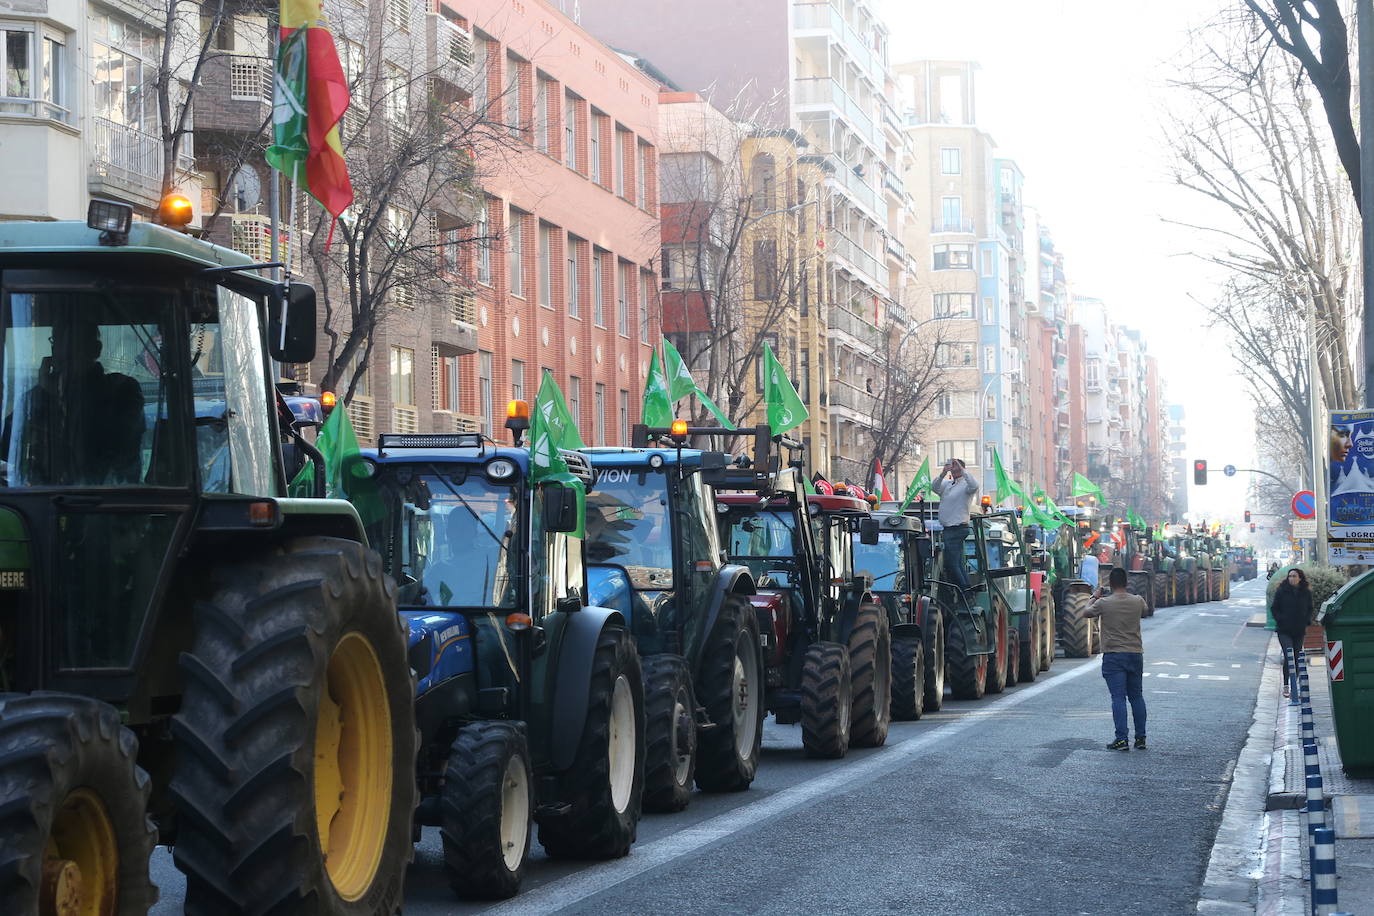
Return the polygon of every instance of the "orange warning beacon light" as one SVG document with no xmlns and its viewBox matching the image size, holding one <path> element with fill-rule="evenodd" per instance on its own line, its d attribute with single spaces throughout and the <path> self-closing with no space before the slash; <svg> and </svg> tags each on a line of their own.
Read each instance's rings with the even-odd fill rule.
<svg viewBox="0 0 1374 916">
<path fill-rule="evenodd" d="M 507 406 L 505 426 L 512 433 L 515 446 L 520 446 L 525 431 L 529 429 L 530 423 L 530 407 L 527 401 L 520 399 L 510 399 Z"/>
</svg>

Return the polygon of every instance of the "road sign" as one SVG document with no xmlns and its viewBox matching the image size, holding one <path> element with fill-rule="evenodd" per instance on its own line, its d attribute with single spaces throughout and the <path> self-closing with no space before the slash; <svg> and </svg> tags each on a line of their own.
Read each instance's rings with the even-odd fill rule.
<svg viewBox="0 0 1374 916">
<path fill-rule="evenodd" d="M 1316 538 L 1317 534 L 1317 525 L 1315 519 L 1300 519 L 1292 520 L 1291 536 L 1294 538 Z"/>
<path fill-rule="evenodd" d="M 1309 490 L 1302 490 L 1295 494 L 1291 503 L 1291 507 L 1295 516 L 1302 519 L 1315 519 L 1315 494 Z"/>
<path fill-rule="evenodd" d="M 1231 477 L 1235 476 L 1237 472 L 1237 468 L 1233 465 L 1227 464 L 1223 469 L 1224 476 Z"/>
</svg>

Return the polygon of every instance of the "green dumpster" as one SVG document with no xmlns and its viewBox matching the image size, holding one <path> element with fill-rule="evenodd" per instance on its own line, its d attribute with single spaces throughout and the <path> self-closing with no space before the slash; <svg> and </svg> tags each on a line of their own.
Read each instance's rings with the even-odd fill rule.
<svg viewBox="0 0 1374 916">
<path fill-rule="evenodd" d="M 1351 777 L 1374 777 L 1374 681 L 1374 569 L 1348 582 L 1323 605 L 1317 619 L 1324 628 L 1335 732 L 1343 767 Z"/>
</svg>

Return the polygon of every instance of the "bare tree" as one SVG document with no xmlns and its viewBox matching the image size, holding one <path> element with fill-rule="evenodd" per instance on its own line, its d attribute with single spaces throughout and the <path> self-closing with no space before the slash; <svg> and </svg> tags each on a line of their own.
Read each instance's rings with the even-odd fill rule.
<svg viewBox="0 0 1374 916">
<path fill-rule="evenodd" d="M 857 473 L 865 473 L 879 460 L 885 468 L 894 468 L 911 453 L 913 443 L 918 442 L 941 394 L 946 390 L 946 372 L 941 359 L 943 336 L 938 330 L 924 335 L 915 324 L 902 327 L 894 324 L 885 331 L 877 362 L 878 374 L 873 395 L 873 424 L 866 433 L 867 459 Z"/>
<path fill-rule="evenodd" d="M 1338 0 L 1245 0 L 1245 6 L 1261 24 L 1272 42 L 1296 61 L 1319 95 L 1339 158 L 1353 192 L 1355 206 L 1359 209 L 1361 171 L 1358 139 L 1352 120 L 1349 30 Z"/>
</svg>

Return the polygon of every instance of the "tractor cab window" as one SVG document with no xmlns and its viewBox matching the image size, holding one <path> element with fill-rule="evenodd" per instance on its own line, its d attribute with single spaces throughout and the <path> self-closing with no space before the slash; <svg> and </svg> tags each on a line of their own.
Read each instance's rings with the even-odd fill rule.
<svg viewBox="0 0 1374 916">
<path fill-rule="evenodd" d="M 266 496 L 275 494 L 273 448 L 274 432 L 265 382 L 266 372 L 257 302 L 223 287 L 217 287 L 214 296 L 198 295 L 193 304 L 189 329 L 189 348 L 196 423 L 196 448 L 203 491 Z"/>
<path fill-rule="evenodd" d="M 586 496 L 586 553 L 588 562 L 595 565 L 616 565 L 624 568 L 634 590 L 664 591 L 673 589 L 673 568 L 672 533 L 666 477 L 662 471 L 646 469 L 642 472 L 619 470 L 605 472 L 597 479 L 594 490 Z"/>
<path fill-rule="evenodd" d="M 759 513 L 733 517 L 729 528 L 727 549 L 730 557 L 743 558 L 753 557 L 762 558 L 793 558 L 802 551 L 796 535 L 794 516 L 789 512 L 764 511 Z"/>
<path fill-rule="evenodd" d="M 382 555 L 385 566 L 398 585 L 398 605 L 412 607 L 516 608 L 518 561 L 521 552 L 517 506 L 519 488 L 495 483 L 480 474 L 417 473 L 407 466 L 378 478 L 378 494 L 384 508 L 378 521 L 369 528 L 369 541 Z"/>
<path fill-rule="evenodd" d="M 871 577 L 874 588 L 880 591 L 904 590 L 907 586 L 903 553 L 903 540 L 900 535 L 890 532 L 880 532 L 878 544 L 866 545 L 856 541 L 853 546 L 854 555 L 853 562 L 855 573 Z"/>
<path fill-rule="evenodd" d="M 178 410 L 169 410 L 176 373 L 170 356 L 177 291 L 151 288 L 23 289 L 22 275 L 12 271 L 5 279 L 21 278 L 3 291 L 0 319 L 3 342 L 0 401 L 4 429 L 0 433 L 0 482 L 9 487 L 99 487 L 186 486 L 189 476 Z"/>
</svg>

